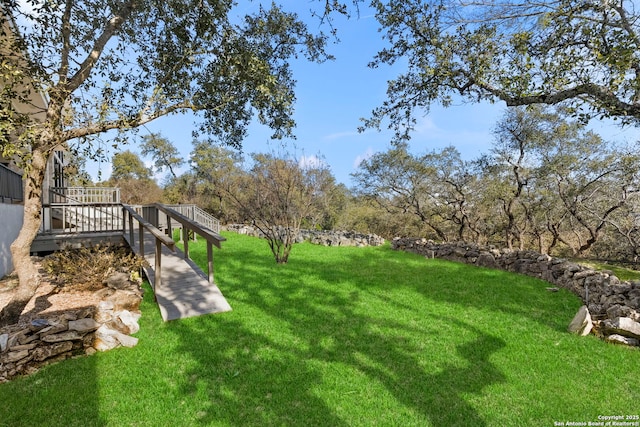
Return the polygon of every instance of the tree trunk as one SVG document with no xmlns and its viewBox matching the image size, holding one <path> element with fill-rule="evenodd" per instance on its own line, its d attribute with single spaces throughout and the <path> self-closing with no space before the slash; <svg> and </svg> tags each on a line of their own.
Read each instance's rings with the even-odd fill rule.
<svg viewBox="0 0 640 427">
<path fill-rule="evenodd" d="M 30 253 L 31 245 L 38 232 L 41 221 L 42 201 L 41 197 L 47 158 L 45 154 L 35 148 L 32 152 L 32 162 L 24 180 L 24 218 L 22 227 L 17 238 L 11 245 L 13 264 L 19 279 L 19 284 L 12 299 L 0 312 L 0 327 L 16 323 L 25 307 L 35 294 L 40 284 L 40 275 L 36 266 L 31 259 Z"/>
</svg>

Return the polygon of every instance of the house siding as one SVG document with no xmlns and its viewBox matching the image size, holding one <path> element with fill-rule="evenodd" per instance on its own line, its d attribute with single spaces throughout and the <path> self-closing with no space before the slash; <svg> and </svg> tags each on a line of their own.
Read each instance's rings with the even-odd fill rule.
<svg viewBox="0 0 640 427">
<path fill-rule="evenodd" d="M 18 205 L 4 204 L 0 203 L 0 279 L 13 271 L 13 265 L 10 250 L 10 245 L 16 238 L 22 226 L 24 209 L 22 205 Z"/>
</svg>

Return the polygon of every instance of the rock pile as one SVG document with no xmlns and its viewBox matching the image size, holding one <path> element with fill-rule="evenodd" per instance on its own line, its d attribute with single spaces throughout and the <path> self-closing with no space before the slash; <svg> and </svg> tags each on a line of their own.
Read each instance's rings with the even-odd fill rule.
<svg viewBox="0 0 640 427">
<path fill-rule="evenodd" d="M 103 300 L 95 307 L 87 307 L 66 312 L 54 316 L 37 318 L 24 325 L 15 325 L 0 330 L 0 382 L 4 382 L 17 375 L 33 373 L 43 366 L 78 355 L 90 355 L 98 351 L 105 351 L 121 346 L 132 347 L 137 344 L 138 339 L 129 335 L 139 331 L 138 321 L 141 315 L 139 309 L 142 298 L 142 291 L 138 284 L 129 281 L 127 274 L 117 273 L 105 283 L 106 287 L 97 291 Z"/>
<path fill-rule="evenodd" d="M 364 234 L 350 231 L 330 230 L 300 230 L 295 239 L 297 243 L 308 241 L 314 244 L 329 246 L 353 246 L 357 247 L 374 246 L 380 246 L 386 241 L 381 237 L 374 234 Z M 256 237 L 264 237 L 261 231 L 252 226 L 243 224 L 230 224 L 225 227 L 227 230 L 236 232 L 240 234 L 248 235 Z"/>
<path fill-rule="evenodd" d="M 438 244 L 430 240 L 417 238 L 395 238 L 392 242 L 393 249 L 417 253 L 430 258 L 440 258 L 480 266 L 500 269 L 539 278 L 555 285 L 569 290 L 581 298 L 585 305 L 585 311 L 593 321 L 592 328 L 574 319 L 581 326 L 574 332 L 583 333 L 587 329 L 608 341 L 630 345 L 637 345 L 640 338 L 640 281 L 620 281 L 611 271 L 598 271 L 560 258 L 556 258 L 533 251 L 510 250 L 461 242 Z"/>
</svg>

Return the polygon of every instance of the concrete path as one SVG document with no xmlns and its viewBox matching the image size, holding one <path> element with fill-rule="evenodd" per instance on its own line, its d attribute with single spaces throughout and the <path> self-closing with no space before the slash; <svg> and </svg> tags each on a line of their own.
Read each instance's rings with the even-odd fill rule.
<svg viewBox="0 0 640 427">
<path fill-rule="evenodd" d="M 230 311 L 231 308 L 218 287 L 208 281 L 207 276 L 192 260 L 184 258 L 184 253 L 178 249 L 174 253 L 163 244 L 161 266 L 162 276 L 161 285 L 156 288 L 155 271 L 155 239 L 150 233 L 145 232 L 144 256 L 151 267 L 144 269 L 153 289 L 164 321 L 198 316 L 208 314 Z M 134 237 L 135 242 L 132 246 L 128 235 L 126 239 L 137 255 L 140 251 L 138 239 L 138 230 L 135 230 Z"/>
</svg>

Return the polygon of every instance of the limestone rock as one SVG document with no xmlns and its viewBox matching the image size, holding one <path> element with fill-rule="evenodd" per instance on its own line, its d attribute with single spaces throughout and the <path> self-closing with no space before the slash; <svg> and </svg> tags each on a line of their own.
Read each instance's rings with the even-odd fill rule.
<svg viewBox="0 0 640 427">
<path fill-rule="evenodd" d="M 34 332 L 38 332 L 47 327 L 51 325 L 48 319 L 35 319 L 31 321 L 29 326 L 30 330 Z"/>
<path fill-rule="evenodd" d="M 117 290 L 113 295 L 109 296 L 107 300 L 114 304 L 114 311 L 129 310 L 138 310 L 139 307 L 142 300 L 141 296 L 135 293 L 121 290 Z"/>
<path fill-rule="evenodd" d="M 120 342 L 122 346 L 131 348 L 132 347 L 136 346 L 138 342 L 138 338 L 130 336 L 125 334 L 119 333 L 117 333 L 116 337 L 119 342 Z"/>
<path fill-rule="evenodd" d="M 103 283 L 110 288 L 120 290 L 129 288 L 131 286 L 131 282 L 129 280 L 129 274 L 121 272 L 116 272 L 104 281 Z"/>
<path fill-rule="evenodd" d="M 639 341 L 638 339 L 626 337 L 618 334 L 614 334 L 606 337 L 605 340 L 606 341 L 611 343 L 628 345 L 631 346 L 637 346 L 639 345 Z"/>
<path fill-rule="evenodd" d="M 10 348 L 9 350 L 12 351 L 31 350 L 38 346 L 38 342 L 33 342 L 31 343 L 22 345 L 18 345 Z"/>
<path fill-rule="evenodd" d="M 495 257 L 490 253 L 481 253 L 478 257 L 476 261 L 476 265 L 491 268 L 495 268 L 497 267 L 497 263 Z"/>
<path fill-rule="evenodd" d="M 113 301 L 102 301 L 98 304 L 98 308 L 94 317 L 95 320 L 99 323 L 104 323 L 108 322 L 113 318 L 114 314 L 114 309 L 115 305 Z"/>
<path fill-rule="evenodd" d="M 66 321 L 73 321 L 78 319 L 78 315 L 74 313 L 68 312 L 66 312 L 61 315 L 59 319 L 59 322 Z M 84 316 L 82 317 L 86 317 L 88 316 Z"/>
<path fill-rule="evenodd" d="M 640 339 L 640 323 L 636 322 L 630 318 L 624 317 L 618 317 L 610 321 L 609 318 L 603 322 L 603 326 L 604 330 L 611 334 L 618 334 L 627 337 L 638 339 Z"/>
<path fill-rule="evenodd" d="M 61 353 L 55 356 L 53 356 L 40 362 L 41 366 L 45 366 L 57 363 L 62 361 L 72 356 L 71 352 L 64 352 L 66 353 Z"/>
<path fill-rule="evenodd" d="M 26 343 L 25 341 L 27 340 L 31 331 L 28 329 L 24 329 L 14 333 L 9 336 L 8 345 L 8 347 L 13 347 L 13 346 Z"/>
<path fill-rule="evenodd" d="M 44 337 L 40 337 L 43 342 L 54 343 L 66 341 L 80 340 L 82 339 L 82 335 L 76 331 L 67 331 L 56 334 L 48 335 Z"/>
<path fill-rule="evenodd" d="M 42 346 L 35 349 L 33 353 L 34 359 L 38 361 L 42 361 L 72 350 L 73 345 L 71 341 L 62 341 L 64 342 L 59 342 L 46 346 Z"/>
<path fill-rule="evenodd" d="M 94 292 L 94 297 L 98 298 L 102 301 L 100 302 L 98 307 L 100 310 L 100 304 L 105 301 L 103 301 L 103 300 L 114 292 L 114 289 L 108 287 L 104 287 Z"/>
<path fill-rule="evenodd" d="M 119 346 L 120 342 L 118 340 L 113 334 L 114 331 L 104 325 L 102 325 L 95 333 L 95 337 L 93 345 L 94 348 L 99 351 L 107 351 L 115 348 Z"/>
<path fill-rule="evenodd" d="M 49 335 L 51 335 L 66 331 L 69 329 L 66 325 L 59 323 L 57 323 L 43 329 L 39 332 L 40 338 L 41 339 Z"/>
<path fill-rule="evenodd" d="M 114 310 L 115 306 L 114 302 L 112 301 L 101 301 L 98 305 L 98 309 L 99 311 L 103 311 Z"/>
<path fill-rule="evenodd" d="M 29 354 L 25 357 L 19 360 L 15 363 L 17 369 L 20 370 L 24 370 L 26 365 L 33 360 L 34 356 L 32 355 L 34 354 L 28 353 Z"/>
<path fill-rule="evenodd" d="M 100 324 L 91 318 L 86 318 L 77 320 L 70 321 L 67 328 L 71 331 L 76 331 L 80 333 L 80 334 L 84 334 L 95 330 L 99 328 Z"/>
<path fill-rule="evenodd" d="M 139 318 L 140 318 L 140 314 L 136 314 L 131 312 L 127 310 L 123 310 L 122 312 L 118 313 L 117 317 L 122 323 L 126 327 L 126 331 L 120 331 L 124 333 L 131 334 L 137 333 L 140 329 L 138 322 Z"/>
<path fill-rule="evenodd" d="M 0 352 L 5 352 L 8 346 L 9 335 L 5 333 L 6 334 L 0 334 Z"/>
<path fill-rule="evenodd" d="M 11 363 L 16 362 L 29 356 L 29 350 L 19 350 L 21 351 L 9 352 L 5 354 L 0 357 L 0 362 L 3 363 Z"/>
<path fill-rule="evenodd" d="M 137 345 L 138 339 L 112 329 L 103 324 L 95 333 L 96 339 L 94 342 L 94 347 L 99 351 L 106 351 L 117 347 L 121 345 L 127 347 L 132 347 Z"/>
<path fill-rule="evenodd" d="M 588 335 L 593 327 L 593 325 L 589 311 L 587 307 L 582 305 L 570 323 L 568 327 L 568 331 L 579 335 L 584 336 Z"/>
<path fill-rule="evenodd" d="M 104 323 L 104 325 L 113 330 L 116 331 L 126 334 L 130 333 L 129 331 L 129 327 L 123 323 L 121 319 L 116 314 L 112 319 L 111 321 Z"/>
</svg>

